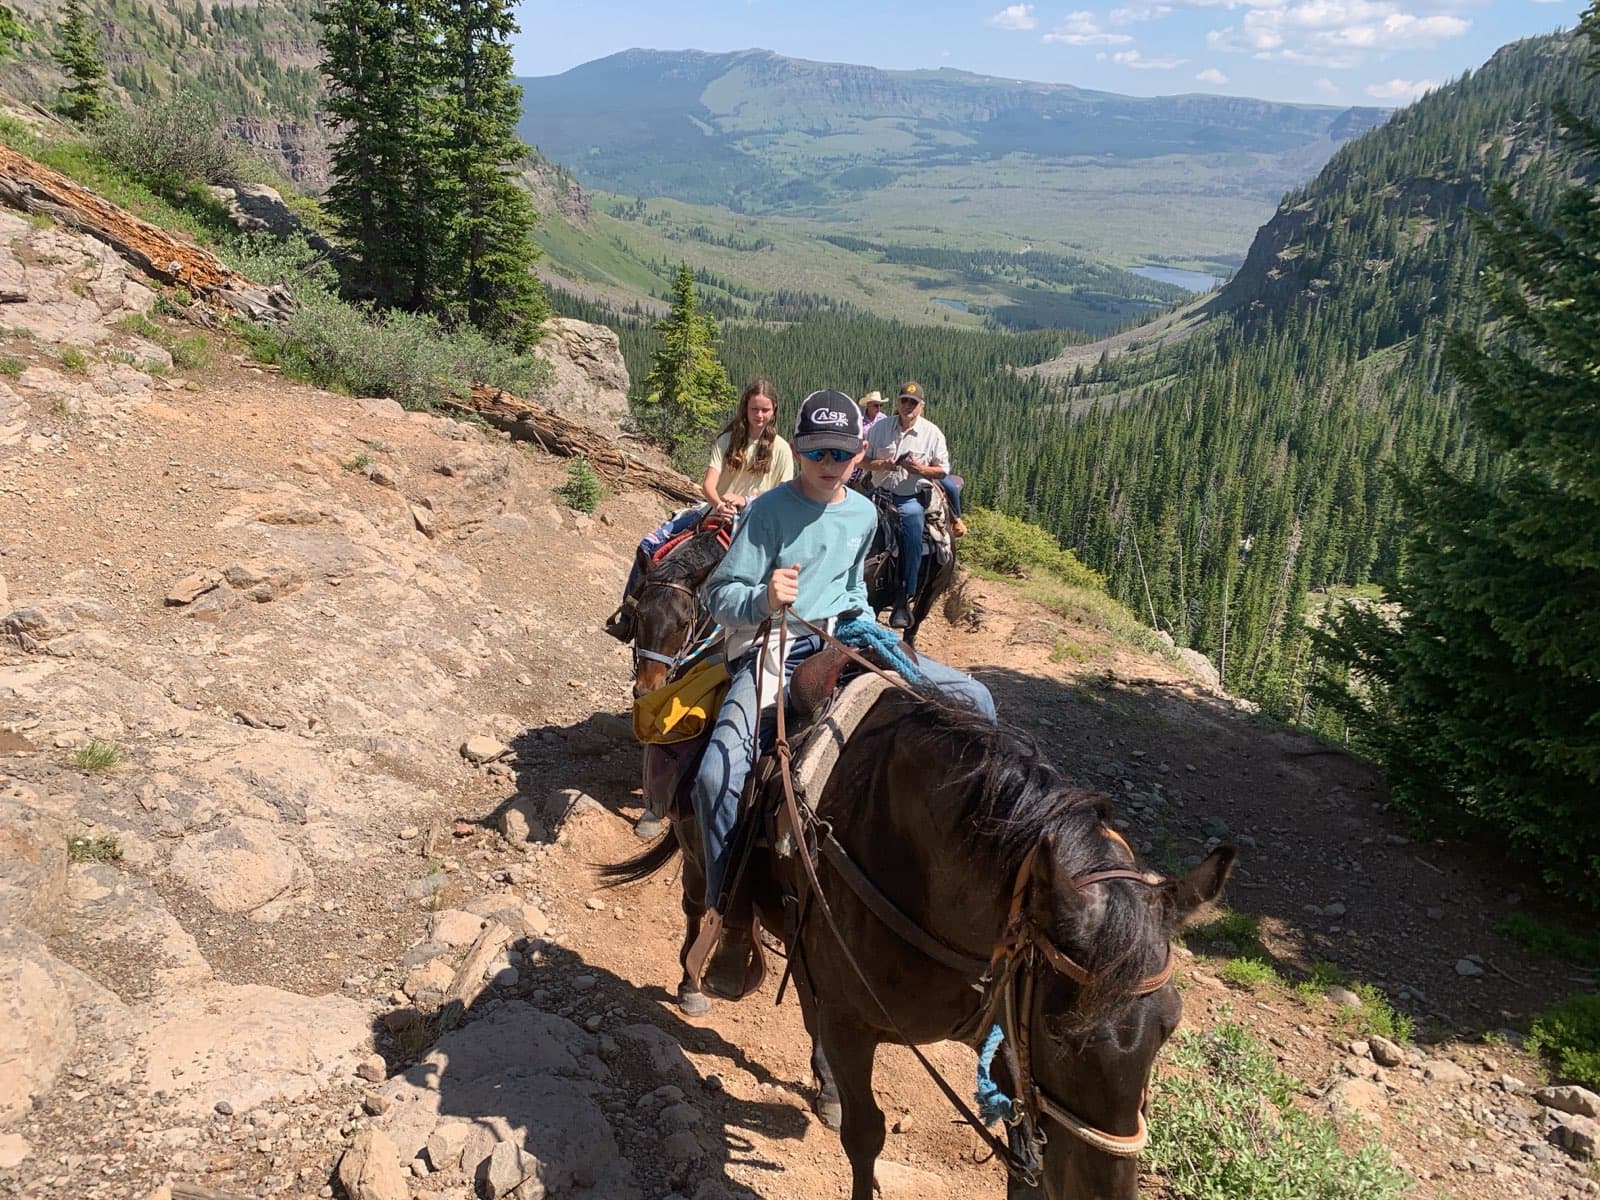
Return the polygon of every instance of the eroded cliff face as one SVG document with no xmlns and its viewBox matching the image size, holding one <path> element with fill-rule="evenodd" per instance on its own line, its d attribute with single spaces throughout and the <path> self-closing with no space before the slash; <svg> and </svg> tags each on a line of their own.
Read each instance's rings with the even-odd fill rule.
<svg viewBox="0 0 1600 1200">
<path fill-rule="evenodd" d="M 227 121 L 228 131 L 246 144 L 254 155 L 272 166 L 302 190 L 318 194 L 325 190 L 331 179 L 330 131 L 320 116 L 309 121 L 258 115 L 235 115 Z"/>
</svg>

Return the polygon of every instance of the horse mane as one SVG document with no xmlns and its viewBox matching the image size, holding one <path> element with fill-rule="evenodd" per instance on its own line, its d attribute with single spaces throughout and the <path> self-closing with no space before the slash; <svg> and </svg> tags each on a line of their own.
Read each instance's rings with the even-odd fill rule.
<svg viewBox="0 0 1600 1200">
<path fill-rule="evenodd" d="M 918 697 L 896 696 L 899 708 L 885 725 L 894 727 L 895 745 L 929 761 L 951 758 L 951 783 L 965 791 L 966 850 L 1008 887 L 1025 866 L 1030 852 L 1045 836 L 1052 836 L 1058 881 L 1098 871 L 1134 867 L 1122 850 L 1125 844 L 1106 836 L 1112 809 L 1107 796 L 1069 785 L 1026 733 L 991 721 L 985 715 L 931 689 L 919 689 Z M 1105 1019 L 1131 999 L 1139 982 L 1160 968 L 1170 947 L 1165 905 L 1153 903 L 1147 887 L 1126 879 L 1096 883 L 1105 903 L 1092 907 L 1095 920 L 1078 922 L 1068 952 L 1090 975 L 1069 1018 L 1072 1025 L 1083 1029 Z"/>
<path fill-rule="evenodd" d="M 669 582 L 699 583 L 721 559 L 726 553 L 716 529 L 703 529 L 686 540 L 664 559 L 650 568 L 647 578 L 658 581 Z"/>
</svg>

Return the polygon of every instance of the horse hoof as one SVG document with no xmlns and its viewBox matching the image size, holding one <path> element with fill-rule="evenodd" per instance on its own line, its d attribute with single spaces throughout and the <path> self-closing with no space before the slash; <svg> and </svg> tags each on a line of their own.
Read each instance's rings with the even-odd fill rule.
<svg viewBox="0 0 1600 1200">
<path fill-rule="evenodd" d="M 842 1106 L 839 1100 L 824 1100 L 819 1097 L 814 1103 L 813 1108 L 815 1113 L 824 1126 L 837 1132 L 842 1127 Z"/>
<path fill-rule="evenodd" d="M 663 831 L 663 823 L 660 817 L 651 812 L 647 811 L 638 820 L 635 824 L 633 830 L 635 836 L 642 840 L 653 840 L 660 836 Z"/>
<path fill-rule="evenodd" d="M 680 988 L 678 995 L 678 1003 L 681 1011 L 688 1016 L 704 1016 L 709 1012 L 712 1006 L 709 998 L 702 992 L 697 990 L 691 991 Z"/>
</svg>

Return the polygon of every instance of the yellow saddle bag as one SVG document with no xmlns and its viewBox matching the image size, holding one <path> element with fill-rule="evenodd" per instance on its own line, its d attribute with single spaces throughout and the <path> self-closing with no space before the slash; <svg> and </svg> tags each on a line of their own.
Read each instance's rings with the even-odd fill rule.
<svg viewBox="0 0 1600 1200">
<path fill-rule="evenodd" d="M 634 700 L 633 707 L 633 729 L 638 742 L 649 744 L 668 744 L 693 739 L 707 732 L 715 721 L 730 683 L 730 675 L 721 657 L 712 657 L 697 663 L 677 679 Z"/>
</svg>

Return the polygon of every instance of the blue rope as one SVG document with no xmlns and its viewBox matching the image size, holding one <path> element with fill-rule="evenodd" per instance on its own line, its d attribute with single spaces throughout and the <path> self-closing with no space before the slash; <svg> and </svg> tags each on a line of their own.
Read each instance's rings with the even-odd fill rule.
<svg viewBox="0 0 1600 1200">
<path fill-rule="evenodd" d="M 999 1121 L 1010 1123 L 1016 1119 L 1015 1102 L 1002 1091 L 992 1078 L 991 1070 L 994 1057 L 1004 1039 L 1003 1029 L 996 1023 L 991 1027 L 980 1052 L 977 1067 L 977 1081 L 975 1097 L 980 1118 L 989 1126 Z"/>
<path fill-rule="evenodd" d="M 899 635 L 865 616 L 839 621 L 834 634 L 841 642 L 859 649 L 874 650 L 909 682 L 916 683 L 925 682 L 925 677 L 904 650 Z"/>
</svg>

